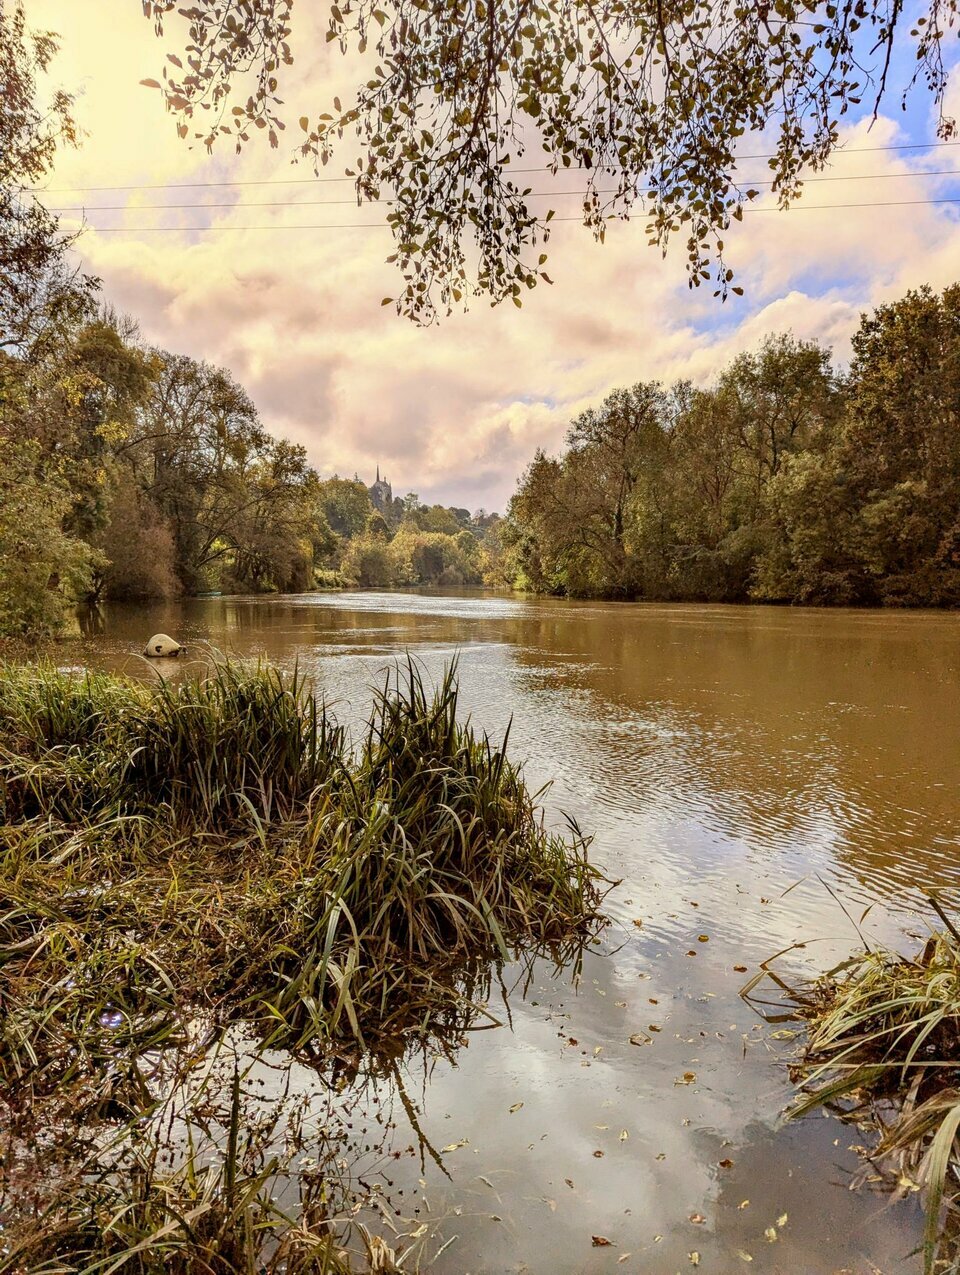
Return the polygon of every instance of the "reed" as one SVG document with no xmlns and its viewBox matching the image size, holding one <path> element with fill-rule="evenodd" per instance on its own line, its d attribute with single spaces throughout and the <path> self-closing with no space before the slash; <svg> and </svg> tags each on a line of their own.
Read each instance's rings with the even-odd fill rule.
<svg viewBox="0 0 960 1275">
<path fill-rule="evenodd" d="M 412 659 L 388 678 L 377 694 L 367 728 L 355 747 L 299 674 L 219 663 L 204 677 L 154 688 L 108 676 L 73 676 L 45 668 L 0 667 L 0 1095 L 10 1136 L 28 1143 L 41 1123 L 80 1136 L 105 1125 L 134 1129 L 156 1101 L 153 1060 L 168 1055 L 184 1065 L 232 1028 L 253 1033 L 259 1047 L 286 1048 L 319 1067 L 348 1059 L 393 1057 L 409 1042 L 464 1030 L 492 964 L 544 954 L 561 963 L 574 961 L 599 925 L 603 880 L 587 859 L 588 841 L 574 824 L 555 834 L 505 749 L 460 720 L 454 668 L 430 691 Z M 42 1270 L 269 1270 L 285 1230 L 271 1211 L 261 1167 L 243 1166 L 244 1192 L 231 1195 L 218 1165 L 202 1167 L 190 1156 L 177 1171 L 96 1176 L 95 1201 L 86 1186 L 58 1194 L 16 1240 Z M 323 1226 L 294 1252 L 286 1238 L 285 1272 L 336 1271 L 337 1248 Z M 172 1217 L 188 1218 L 191 1236 L 215 1236 L 218 1248 L 193 1250 Z M 44 1233 L 76 1259 L 59 1268 Z M 240 1244 L 234 1267 L 222 1264 L 230 1243 Z"/>
<path fill-rule="evenodd" d="M 938 908 L 947 928 L 933 932 L 920 953 L 912 958 L 887 950 L 865 950 L 822 978 L 799 1001 L 810 1035 L 795 1074 L 805 1093 L 789 1113 L 793 1118 L 821 1106 L 829 1106 L 879 1134 L 873 1163 L 889 1163 L 901 1188 L 924 1190 L 926 1213 L 923 1253 L 925 1275 L 940 1269 L 957 1269 L 960 1180 L 960 936 Z"/>
</svg>

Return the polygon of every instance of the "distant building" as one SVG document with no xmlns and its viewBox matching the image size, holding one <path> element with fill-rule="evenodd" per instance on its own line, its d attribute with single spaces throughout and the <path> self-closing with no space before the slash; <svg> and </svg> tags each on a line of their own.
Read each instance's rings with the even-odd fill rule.
<svg viewBox="0 0 960 1275">
<path fill-rule="evenodd" d="M 391 486 L 385 477 L 381 479 L 378 465 L 376 481 L 368 490 L 372 504 L 379 512 L 383 513 L 389 509 L 393 498 Z"/>
</svg>

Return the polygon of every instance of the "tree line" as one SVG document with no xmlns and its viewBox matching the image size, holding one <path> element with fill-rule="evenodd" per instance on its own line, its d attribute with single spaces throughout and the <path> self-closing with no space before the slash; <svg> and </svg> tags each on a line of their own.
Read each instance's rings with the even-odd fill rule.
<svg viewBox="0 0 960 1275">
<path fill-rule="evenodd" d="M 77 142 L 70 95 L 58 92 L 40 108 L 38 85 L 57 49 L 54 37 L 29 31 L 21 6 L 0 2 L 0 79 L 4 100 L 0 127 L 0 636 L 33 636 L 54 633 L 76 601 L 162 597 L 213 590 L 302 590 L 321 584 L 469 584 L 481 581 L 487 516 L 423 505 L 413 493 L 381 513 L 374 509 L 367 488 L 357 479 L 321 479 L 301 446 L 273 437 L 262 424 L 253 401 L 227 370 L 144 343 L 134 322 L 103 304 L 98 280 L 82 273 L 72 255 L 73 240 L 30 191 L 50 170 L 58 147 Z"/>
<path fill-rule="evenodd" d="M 926 286 L 862 316 L 848 370 L 836 367 L 824 346 L 789 335 L 771 336 L 757 350 L 739 355 L 708 387 L 645 382 L 617 391 L 572 422 L 561 455 L 537 453 L 522 477 L 500 529 L 499 578 L 516 587 L 577 597 L 787 602 L 808 604 L 954 606 L 960 604 L 960 284 L 938 294 Z"/>
</svg>

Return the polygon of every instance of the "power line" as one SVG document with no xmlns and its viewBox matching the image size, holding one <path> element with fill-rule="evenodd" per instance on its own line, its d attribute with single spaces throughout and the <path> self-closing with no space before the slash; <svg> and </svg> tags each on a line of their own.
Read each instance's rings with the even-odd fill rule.
<svg viewBox="0 0 960 1275">
<path fill-rule="evenodd" d="M 224 187 L 355 182 L 355 177 L 316 176 L 307 178 L 282 178 L 145 184 L 141 183 L 91 186 L 72 186 L 56 188 L 32 188 L 31 193 L 46 194 L 124 190 L 151 190 Z M 838 147 L 836 153 L 842 155 L 868 153 L 928 150 L 960 146 L 960 141 L 940 141 L 927 143 L 897 144 L 869 147 Z M 509 165 L 503 165 L 503 172 L 522 174 L 541 173 L 553 171 L 551 166 L 513 168 Z M 734 156 L 735 162 L 776 158 L 777 152 L 761 154 Z M 588 169 L 589 165 L 558 166 L 557 172 Z M 607 171 L 607 166 L 600 164 L 595 167 L 602 172 Z"/>
<path fill-rule="evenodd" d="M 292 200 L 230 202 L 152 204 L 140 207 L 135 211 L 187 210 L 218 209 L 335 206 L 358 206 L 356 199 Z M 960 169 L 923 171 L 889 174 L 866 174 L 848 177 L 838 176 L 813 177 L 804 179 L 804 183 L 818 181 L 834 182 L 841 181 L 885 180 L 892 178 L 925 177 L 960 177 Z M 134 211 L 129 204 L 117 205 L 65 206 L 49 205 L 48 210 L 59 214 L 110 211 Z M 589 193 L 604 195 L 619 193 L 619 188 L 598 188 L 593 192 L 574 190 L 529 192 L 526 198 L 547 198 L 576 196 L 585 197 Z M 773 181 L 764 181 L 743 183 L 752 186 L 773 186 Z M 380 206 L 393 205 L 397 201 L 389 199 L 370 202 Z"/>
<path fill-rule="evenodd" d="M 247 231 L 318 230 L 347 229 L 387 229 L 386 222 L 364 222 L 360 223 L 334 223 L 299 225 L 285 225 L 281 224 L 249 226 L 215 225 L 211 226 L 87 227 L 99 234 L 114 233 L 142 234 L 155 232 L 166 233 L 186 233 L 224 231 L 242 232 Z M 960 203 L 960 197 L 945 197 L 940 199 L 841 203 L 818 205 L 793 204 L 788 210 L 770 206 L 764 207 L 748 207 L 743 209 L 744 214 L 772 212 L 814 211 L 915 206 L 929 206 Z M 552 217 L 551 222 L 582 222 L 584 218 L 571 216 Z M 630 219 L 613 217 L 605 222 L 625 221 Z"/>
</svg>

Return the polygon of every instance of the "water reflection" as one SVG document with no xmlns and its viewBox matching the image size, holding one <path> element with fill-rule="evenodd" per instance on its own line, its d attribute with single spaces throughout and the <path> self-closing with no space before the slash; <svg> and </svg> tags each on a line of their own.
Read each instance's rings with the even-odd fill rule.
<svg viewBox="0 0 960 1275">
<path fill-rule="evenodd" d="M 960 617 L 951 614 L 830 612 L 754 608 L 581 604 L 499 597 L 366 593 L 270 599 L 215 599 L 107 612 L 105 635 L 87 634 L 64 659 L 140 672 L 132 654 L 154 630 L 305 668 L 345 720 L 365 716 L 370 688 L 392 656 L 411 649 L 433 675 L 459 653 L 462 705 L 494 733 L 513 719 L 512 743 L 533 785 L 554 781 L 546 803 L 553 819 L 566 809 L 596 833 L 594 860 L 623 883 L 608 902 L 615 921 L 604 950 L 588 958 L 580 994 L 542 970 L 526 1001 L 514 1003 L 512 1029 L 475 1034 L 457 1056 L 405 1072 L 408 1089 L 423 1085 L 422 1129 L 436 1147 L 463 1144 L 442 1157 L 449 1180 L 435 1164 L 398 1161 L 396 1186 L 448 1218 L 438 1272 L 582 1271 L 623 1269 L 672 1275 L 700 1252 L 703 1269 L 739 1270 L 746 1251 L 756 1272 L 913 1271 L 917 1208 L 846 1191 L 846 1175 L 856 1167 L 848 1130 L 823 1118 L 776 1129 L 789 1090 L 777 1056 L 792 1044 L 774 1042 L 736 996 L 749 968 L 792 942 L 809 941 L 786 959 L 791 970 L 823 968 L 847 952 L 856 938 L 818 876 L 864 911 L 873 935 L 894 937 L 926 888 L 955 885 L 960 813 L 954 768 L 960 752 Z M 393 1145 L 404 1148 L 413 1138 L 401 1103 Z M 611 1247 L 592 1247 L 594 1233 L 612 1239 Z"/>
</svg>

